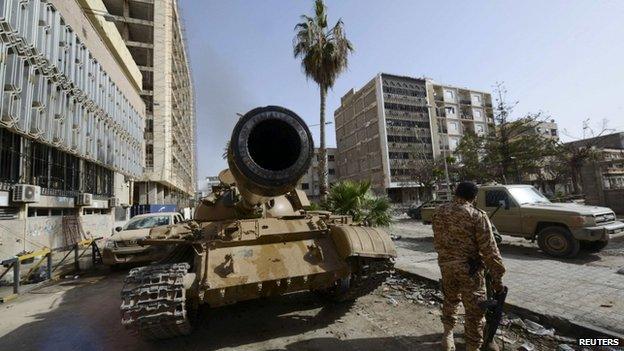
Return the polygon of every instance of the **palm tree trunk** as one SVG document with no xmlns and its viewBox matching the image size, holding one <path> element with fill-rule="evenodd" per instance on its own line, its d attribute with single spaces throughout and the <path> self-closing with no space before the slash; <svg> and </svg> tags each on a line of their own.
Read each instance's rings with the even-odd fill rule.
<svg viewBox="0 0 624 351">
<path fill-rule="evenodd" d="M 327 154 L 325 144 L 325 113 L 326 95 L 327 89 L 321 85 L 320 88 L 320 136 L 319 159 L 318 173 L 319 183 L 319 190 L 321 201 L 325 202 L 327 198 L 328 187 L 327 174 L 328 176 L 327 161 Z"/>
</svg>

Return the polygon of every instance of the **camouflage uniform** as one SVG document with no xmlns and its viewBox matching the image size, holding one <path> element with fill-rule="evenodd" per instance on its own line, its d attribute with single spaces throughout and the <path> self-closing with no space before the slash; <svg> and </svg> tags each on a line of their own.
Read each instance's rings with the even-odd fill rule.
<svg viewBox="0 0 624 351">
<path fill-rule="evenodd" d="M 478 350 L 483 342 L 484 312 L 479 303 L 485 300 L 486 296 L 484 280 L 484 264 L 490 273 L 494 289 L 499 290 L 502 286 L 502 277 L 505 271 L 502 260 L 493 235 L 491 225 L 486 213 L 476 208 L 470 202 L 457 198 L 453 201 L 440 206 L 436 211 L 433 217 L 434 245 L 438 255 L 438 262 L 441 270 L 444 299 L 441 318 L 445 328 L 452 330 L 456 322 L 456 315 L 459 302 L 463 303 L 466 312 L 465 317 L 465 335 L 467 350 Z"/>
</svg>

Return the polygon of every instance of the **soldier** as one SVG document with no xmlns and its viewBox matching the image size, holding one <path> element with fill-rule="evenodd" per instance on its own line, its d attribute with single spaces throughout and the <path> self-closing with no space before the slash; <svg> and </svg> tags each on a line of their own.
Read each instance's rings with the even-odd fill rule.
<svg viewBox="0 0 624 351">
<path fill-rule="evenodd" d="M 476 208 L 473 203 L 479 189 L 473 182 L 462 182 L 456 188 L 454 201 L 438 207 L 433 217 L 434 245 L 437 252 L 442 278 L 442 289 L 444 297 L 441 320 L 444 326 L 444 333 L 442 343 L 444 350 L 455 350 L 453 335 L 458 305 L 461 300 L 465 309 L 465 328 L 466 350 L 479 350 L 483 344 L 484 312 L 480 305 L 486 298 L 484 275 L 484 267 L 488 270 L 492 278 L 492 286 L 495 292 L 503 290 L 502 279 L 505 269 L 493 235 L 491 225 L 486 213 Z M 485 347 L 496 350 L 498 346 L 493 342 Z"/>
</svg>

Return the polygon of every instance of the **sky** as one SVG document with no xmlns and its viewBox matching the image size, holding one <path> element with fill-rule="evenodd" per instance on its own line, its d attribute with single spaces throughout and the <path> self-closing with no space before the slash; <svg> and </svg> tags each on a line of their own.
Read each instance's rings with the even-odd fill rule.
<svg viewBox="0 0 624 351">
<path fill-rule="evenodd" d="M 333 112 L 340 104 L 340 98 L 351 88 L 358 89 L 380 72 L 431 78 L 436 82 L 492 92 L 496 82 L 504 82 L 509 102 L 517 101 L 513 116 L 520 117 L 529 113 L 543 112 L 556 120 L 564 140 L 581 137 L 583 120 L 590 119 L 589 126 L 598 131 L 606 118 L 609 128 L 622 131 L 624 127 L 624 1 L 502 1 L 326 0 L 331 25 L 340 17 L 344 22 L 347 35 L 356 49 L 349 59 L 349 68 L 337 80 L 327 99 L 327 119 L 333 122 Z M 296 112 L 310 124 L 319 124 L 319 92 L 316 84 L 303 75 L 299 60 L 293 59 L 292 46 L 294 27 L 301 14 L 312 14 L 313 0 L 227 0 L 180 0 L 195 90 L 197 129 L 198 185 L 207 176 L 216 174 L 227 166 L 221 155 L 238 116 L 257 106 L 282 105 Z M 327 145 L 335 146 L 334 125 L 327 125 Z M 317 146 L 320 126 L 310 126 Z"/>
</svg>

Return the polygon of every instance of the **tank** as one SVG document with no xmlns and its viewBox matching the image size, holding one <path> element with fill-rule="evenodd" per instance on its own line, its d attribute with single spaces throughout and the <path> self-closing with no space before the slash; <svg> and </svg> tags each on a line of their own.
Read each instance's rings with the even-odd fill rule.
<svg viewBox="0 0 624 351">
<path fill-rule="evenodd" d="M 126 328 L 146 339 L 163 339 L 191 333 L 193 321 L 201 306 L 216 307 L 252 299 L 304 291 L 317 292 L 329 301 L 349 301 L 369 293 L 379 286 L 392 271 L 396 254 L 395 246 L 387 233 L 380 229 L 356 225 L 349 216 L 337 215 L 324 211 L 307 211 L 310 203 L 304 192 L 295 188 L 296 184 L 309 168 L 313 154 L 313 143 L 310 132 L 304 121 L 292 111 L 278 106 L 268 106 L 251 110 L 239 119 L 231 135 L 227 156 L 229 168 L 219 174 L 220 184 L 197 206 L 193 220 L 151 230 L 149 237 L 140 242 L 144 245 L 176 245 L 165 259 L 149 266 L 133 268 L 126 277 L 122 292 L 121 321 Z"/>
</svg>

